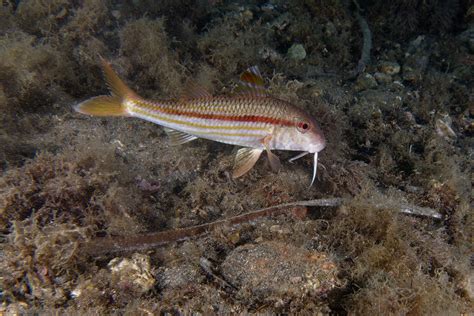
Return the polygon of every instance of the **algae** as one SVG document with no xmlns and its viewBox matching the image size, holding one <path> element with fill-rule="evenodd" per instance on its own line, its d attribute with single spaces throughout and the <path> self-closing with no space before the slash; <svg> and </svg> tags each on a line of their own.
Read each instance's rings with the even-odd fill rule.
<svg viewBox="0 0 474 316">
<path fill-rule="evenodd" d="M 0 300 L 0 313 L 124 313 L 261 313 L 414 314 L 473 313 L 472 246 L 473 235 L 472 184 L 473 113 L 472 106 L 472 52 L 464 35 L 474 28 L 467 1 L 394 1 L 389 6 L 372 1 L 358 1 L 373 36 L 372 60 L 358 79 L 353 76 L 363 44 L 351 1 L 161 1 L 40 1 L 6 1 L 0 9 Z M 231 94 L 239 73 L 251 65 L 259 65 L 271 93 L 304 108 L 317 118 L 328 140 L 328 147 L 321 153 L 317 184 L 309 189 L 311 161 L 305 158 L 286 163 L 278 174 L 272 173 L 264 159 L 246 176 L 232 181 L 233 148 L 203 140 L 172 148 L 158 126 L 133 119 L 83 117 L 72 111 L 74 103 L 107 91 L 100 72 L 99 55 L 109 59 L 126 82 L 141 95 L 154 98 L 179 97 L 186 89 L 187 81 L 193 79 L 214 94 Z M 348 198 L 339 208 L 309 207 L 232 226 L 227 224 L 185 241 L 158 248 L 92 256 L 81 249 L 82 244 L 103 237 L 124 237 L 208 223 L 265 207 L 293 201 L 328 197 Z M 441 220 L 403 215 L 398 211 L 402 202 L 432 208 L 444 216 Z M 322 276 L 304 265 L 323 253 L 333 273 Z M 290 60 L 285 54 L 293 44 L 302 44 L 307 54 L 304 60 Z M 294 156 L 290 152 L 278 152 L 282 162 Z M 280 282 L 267 276 L 274 275 L 292 278 Z M 312 291 L 302 289 L 310 280 Z M 316 284 L 335 284 L 324 289 Z"/>
</svg>

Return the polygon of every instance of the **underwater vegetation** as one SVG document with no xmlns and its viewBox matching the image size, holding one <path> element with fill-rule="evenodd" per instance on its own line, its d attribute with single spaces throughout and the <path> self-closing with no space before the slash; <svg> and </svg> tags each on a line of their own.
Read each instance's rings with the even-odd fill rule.
<svg viewBox="0 0 474 316">
<path fill-rule="evenodd" d="M 384 1 L 299 0 L 295 1 L 183 1 L 25 0 L 2 2 L 0 16 L 0 313 L 186 313 L 240 313 L 244 312 L 362 314 L 465 314 L 474 312 L 472 164 L 474 122 L 473 94 L 474 8 L 469 1 L 408 0 Z M 93 96 L 107 93 L 100 70 L 100 56 L 108 59 L 125 83 L 146 98 L 180 98 L 192 80 L 216 95 L 231 95 L 243 70 L 257 64 L 272 95 L 298 105 L 317 119 L 327 139 L 327 148 L 320 153 L 317 182 L 310 188 L 312 159 L 304 157 L 289 164 L 292 153 L 276 152 L 283 164 L 278 174 L 270 171 L 267 160 L 261 158 L 247 175 L 232 180 L 233 147 L 202 140 L 177 147 L 171 146 L 165 133 L 157 125 L 133 119 L 84 117 L 72 111 L 74 105 Z M 291 202 L 343 197 L 336 206 L 290 206 Z M 139 241 L 156 233 L 169 234 L 170 240 L 157 247 L 141 246 Z M 404 204 L 434 211 L 439 216 L 411 215 L 399 211 Z M 245 214 L 287 203 L 276 212 L 260 212 L 266 216 L 252 217 Z M 197 227 L 206 228 L 176 240 L 173 234 Z M 112 249 L 109 240 L 137 241 Z M 83 245 L 96 245 L 94 252 Z"/>
</svg>

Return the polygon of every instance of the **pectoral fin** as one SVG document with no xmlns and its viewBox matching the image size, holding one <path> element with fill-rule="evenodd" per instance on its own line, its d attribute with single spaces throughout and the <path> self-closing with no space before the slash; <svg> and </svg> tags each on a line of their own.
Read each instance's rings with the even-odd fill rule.
<svg viewBox="0 0 474 316">
<path fill-rule="evenodd" d="M 198 138 L 199 137 L 182 132 L 172 129 L 168 128 L 164 128 L 164 129 L 168 136 L 169 136 L 171 145 L 175 146 L 183 144 L 189 142 Z"/>
<path fill-rule="evenodd" d="M 237 178 L 243 175 L 249 171 L 255 164 L 260 156 L 263 150 L 262 149 L 246 148 L 240 148 L 237 152 L 235 159 L 233 174 L 233 178 Z"/>
</svg>

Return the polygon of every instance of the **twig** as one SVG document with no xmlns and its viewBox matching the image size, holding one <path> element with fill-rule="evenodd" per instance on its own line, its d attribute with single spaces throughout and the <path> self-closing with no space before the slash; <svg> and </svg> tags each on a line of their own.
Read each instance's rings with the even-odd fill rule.
<svg viewBox="0 0 474 316">
<path fill-rule="evenodd" d="M 356 73 L 358 74 L 364 71 L 367 65 L 370 61 L 370 52 L 372 48 L 372 35 L 368 24 L 366 20 L 360 13 L 361 9 L 357 1 L 358 0 L 353 0 L 353 2 L 356 7 L 355 12 L 355 16 L 358 22 L 362 32 L 363 36 L 363 44 L 361 56 L 357 66 Z"/>
<path fill-rule="evenodd" d="M 426 207 L 420 207 L 415 205 L 405 204 L 401 204 L 400 207 L 400 212 L 404 214 L 417 216 L 426 217 L 437 219 L 442 219 L 443 217 L 440 213 L 430 208 Z"/>
<path fill-rule="evenodd" d="M 313 207 L 337 207 L 350 200 L 339 198 L 330 198 L 328 199 L 319 199 L 303 201 L 299 201 L 277 205 L 238 215 L 233 217 L 191 227 L 175 229 L 159 232 L 129 236 L 107 237 L 98 238 L 82 245 L 82 250 L 90 255 L 99 255 L 109 253 L 141 250 L 163 246 L 173 242 L 177 242 L 201 235 L 217 227 L 224 225 L 234 225 L 252 221 L 258 218 L 273 215 L 277 215 L 287 213 L 289 209 L 300 206 Z M 402 202 L 398 207 L 398 211 L 404 214 L 437 219 L 442 219 L 442 215 L 433 209 L 425 207 L 420 207 Z M 387 205 L 380 204 L 376 204 L 375 207 L 380 209 L 387 208 Z"/>
<path fill-rule="evenodd" d="M 97 255 L 116 252 L 141 250 L 163 246 L 170 243 L 182 241 L 194 236 L 200 235 L 215 228 L 226 224 L 231 225 L 235 225 L 240 223 L 249 222 L 261 217 L 286 213 L 289 208 L 297 206 L 322 206 L 333 207 L 340 206 L 344 200 L 338 198 L 332 199 L 322 199 L 306 201 L 299 201 L 277 205 L 246 213 L 225 219 L 219 220 L 213 222 L 195 226 L 145 234 L 134 235 L 130 236 L 105 237 L 95 239 L 83 245 L 83 251 L 91 255 Z"/>
</svg>

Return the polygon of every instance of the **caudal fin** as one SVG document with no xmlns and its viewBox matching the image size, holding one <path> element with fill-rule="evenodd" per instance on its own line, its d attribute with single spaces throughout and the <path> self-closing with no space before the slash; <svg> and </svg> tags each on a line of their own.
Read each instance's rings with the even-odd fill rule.
<svg viewBox="0 0 474 316">
<path fill-rule="evenodd" d="M 76 111 L 85 114 L 96 116 L 127 116 L 128 114 L 126 107 L 124 105 L 127 98 L 133 98 L 137 96 L 118 76 L 107 61 L 101 58 L 103 73 L 111 94 L 107 96 L 104 95 L 91 98 L 79 104 L 74 107 Z"/>
</svg>

